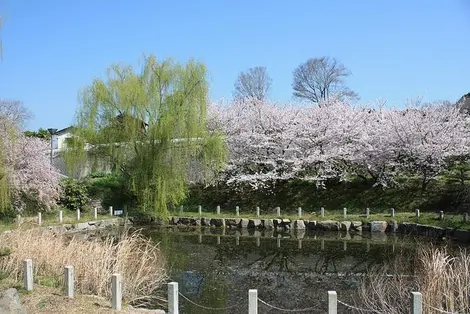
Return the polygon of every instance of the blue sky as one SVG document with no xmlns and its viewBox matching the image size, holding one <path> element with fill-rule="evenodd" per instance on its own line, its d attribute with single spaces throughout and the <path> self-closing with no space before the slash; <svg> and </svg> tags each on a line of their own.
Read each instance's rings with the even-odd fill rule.
<svg viewBox="0 0 470 314">
<path fill-rule="evenodd" d="M 36 116 L 25 126 L 30 129 L 53 127 L 62 128 L 71 124 L 78 104 L 77 93 L 95 78 L 104 76 L 109 65 L 118 62 L 137 65 L 143 54 L 154 54 L 159 58 L 172 57 L 181 62 L 192 58 L 204 62 L 209 69 L 212 99 L 231 98 L 234 82 L 239 72 L 254 66 L 266 66 L 273 80 L 271 99 L 284 102 L 292 99 L 292 70 L 310 57 L 330 56 L 338 59 L 348 67 L 354 75 L 347 80 L 348 86 L 360 94 L 362 102 L 366 103 L 378 98 L 386 99 L 389 105 L 402 105 L 407 99 L 422 96 L 426 101 L 443 100 L 455 101 L 465 93 L 470 92 L 470 0 L 362 0 L 348 1 L 281 0 L 193 1 L 172 0 L 164 1 L 83 0 L 79 1 L 54 0 L 0 0 L 0 13 L 5 19 L 2 32 L 3 60 L 0 64 L 0 98 L 21 100 Z"/>
</svg>

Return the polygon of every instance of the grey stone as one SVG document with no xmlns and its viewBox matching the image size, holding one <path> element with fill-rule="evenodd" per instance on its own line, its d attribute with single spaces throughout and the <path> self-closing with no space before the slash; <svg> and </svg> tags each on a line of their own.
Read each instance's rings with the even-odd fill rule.
<svg viewBox="0 0 470 314">
<path fill-rule="evenodd" d="M 282 223 L 283 225 L 287 225 L 291 223 L 291 220 L 289 219 L 282 219 Z"/>
<path fill-rule="evenodd" d="M 231 228 L 235 228 L 239 226 L 241 219 L 237 218 L 233 218 L 229 219 L 226 219 L 226 226 Z"/>
<path fill-rule="evenodd" d="M 295 220 L 294 223 L 294 229 L 301 230 L 305 230 L 306 228 L 305 224 L 303 220 Z"/>
<path fill-rule="evenodd" d="M 263 221 L 263 225 L 265 229 L 274 229 L 274 223 L 272 219 L 264 219 Z"/>
<path fill-rule="evenodd" d="M 385 231 L 395 233 L 398 231 L 398 225 L 397 221 L 393 220 L 388 222 L 387 230 Z"/>
<path fill-rule="evenodd" d="M 326 221 L 318 221 L 316 225 L 317 229 L 327 231 L 338 231 L 341 229 L 341 225 L 340 222 L 336 221 L 328 220 L 324 220 Z"/>
<path fill-rule="evenodd" d="M 176 225 L 178 224 L 180 219 L 178 218 L 180 217 L 172 217 L 171 220 L 171 224 Z"/>
<path fill-rule="evenodd" d="M 273 219 L 274 227 L 278 228 L 277 227 L 282 225 L 282 220 L 280 219 Z"/>
<path fill-rule="evenodd" d="M 202 218 L 201 221 L 201 225 L 204 226 L 210 226 L 210 220 L 212 219 L 208 218 Z"/>
<path fill-rule="evenodd" d="M 351 228 L 351 222 L 349 221 L 341 221 L 341 231 L 346 231 L 348 232 Z"/>
<path fill-rule="evenodd" d="M 75 229 L 78 230 L 87 230 L 89 226 L 88 223 L 84 222 L 85 223 L 79 223 L 75 224 Z"/>
<path fill-rule="evenodd" d="M 305 221 L 306 227 L 306 229 L 311 230 L 316 230 L 316 228 L 317 222 L 315 221 Z"/>
<path fill-rule="evenodd" d="M 190 225 L 195 226 L 201 226 L 201 219 L 199 218 L 191 218 L 190 221 Z"/>
<path fill-rule="evenodd" d="M 3 292 L 0 296 L 0 313 L 5 314 L 26 314 L 25 310 L 21 304 L 17 290 L 13 288 L 10 288 Z"/>
<path fill-rule="evenodd" d="M 374 221 L 370 222 L 370 231 L 373 232 L 385 232 L 387 228 L 388 225 L 386 221 Z"/>
<path fill-rule="evenodd" d="M 351 223 L 351 227 L 350 227 L 352 231 L 362 231 L 362 222 L 360 221 L 352 221 Z"/>
<path fill-rule="evenodd" d="M 249 220 L 250 219 L 242 218 L 240 221 L 240 227 L 243 228 L 248 228 Z"/>
<path fill-rule="evenodd" d="M 225 228 L 225 219 L 221 218 L 212 218 L 210 221 L 210 225 L 214 227 L 223 228 Z"/>
<path fill-rule="evenodd" d="M 261 220 L 259 219 L 249 219 L 248 228 L 259 228 L 261 225 Z"/>
</svg>

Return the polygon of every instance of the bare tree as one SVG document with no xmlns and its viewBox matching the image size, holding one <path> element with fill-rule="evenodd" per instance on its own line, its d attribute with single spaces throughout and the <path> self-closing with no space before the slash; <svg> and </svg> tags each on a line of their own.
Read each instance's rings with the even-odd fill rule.
<svg viewBox="0 0 470 314">
<path fill-rule="evenodd" d="M 271 86 L 272 80 L 268 74 L 266 67 L 254 67 L 249 69 L 245 72 L 240 73 L 234 86 L 235 86 L 234 97 L 237 98 L 254 98 L 258 100 L 265 100 L 269 92 Z"/>
<path fill-rule="evenodd" d="M 298 98 L 307 99 L 315 103 L 319 104 L 323 101 L 331 97 L 346 98 L 358 98 L 357 94 L 346 86 L 344 80 L 352 74 L 344 65 L 333 58 L 325 57 L 319 58 L 312 58 L 301 64 L 293 71 L 293 95 Z"/>
</svg>

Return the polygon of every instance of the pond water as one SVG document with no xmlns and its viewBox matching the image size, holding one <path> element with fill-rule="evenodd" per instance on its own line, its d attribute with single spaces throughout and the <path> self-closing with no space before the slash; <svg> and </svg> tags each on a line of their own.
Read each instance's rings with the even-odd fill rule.
<svg viewBox="0 0 470 314">
<path fill-rule="evenodd" d="M 337 290 L 338 299 L 349 304 L 356 304 L 355 296 L 360 286 L 362 277 L 371 266 L 383 264 L 398 255 L 410 261 L 416 253 L 418 245 L 423 239 L 404 237 L 366 232 L 352 235 L 343 233 L 310 233 L 278 234 L 271 232 L 226 231 L 210 229 L 198 230 L 171 228 L 144 231 L 159 243 L 169 263 L 171 280 L 179 283 L 179 290 L 189 301 L 179 296 L 180 313 L 187 314 L 226 313 L 248 313 L 248 289 L 258 289 L 258 298 L 271 305 L 259 304 L 259 313 L 286 313 L 274 308 L 291 309 L 299 309 L 312 308 L 302 313 L 327 313 L 327 290 Z M 338 313 L 352 313 L 346 306 L 338 304 Z M 405 264 L 403 275 L 414 273 Z M 383 274 L 389 276 L 398 274 Z"/>
</svg>

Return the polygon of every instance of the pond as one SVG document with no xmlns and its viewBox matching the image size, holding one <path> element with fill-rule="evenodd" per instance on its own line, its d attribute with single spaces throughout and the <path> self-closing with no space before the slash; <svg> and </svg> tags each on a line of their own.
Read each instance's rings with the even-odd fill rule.
<svg viewBox="0 0 470 314">
<path fill-rule="evenodd" d="M 171 280 L 179 283 L 179 290 L 184 296 L 179 297 L 180 313 L 187 314 L 226 313 L 248 313 L 248 289 L 258 289 L 258 298 L 270 305 L 259 304 L 259 313 L 286 313 L 277 309 L 310 309 L 303 313 L 327 313 L 327 291 L 334 290 L 338 293 L 338 300 L 350 304 L 356 304 L 356 294 L 361 284 L 361 278 L 370 268 L 394 259 L 398 255 L 405 260 L 412 260 L 422 239 L 366 232 L 352 235 L 344 233 L 311 233 L 277 234 L 272 232 L 224 231 L 216 229 L 204 229 L 200 230 L 171 228 L 144 231 L 159 243 L 169 263 Z M 413 274 L 412 263 L 404 263 L 403 272 L 399 274 L 384 274 L 384 276 L 406 275 Z M 352 313 L 346 306 L 338 304 L 338 313 Z"/>
</svg>

